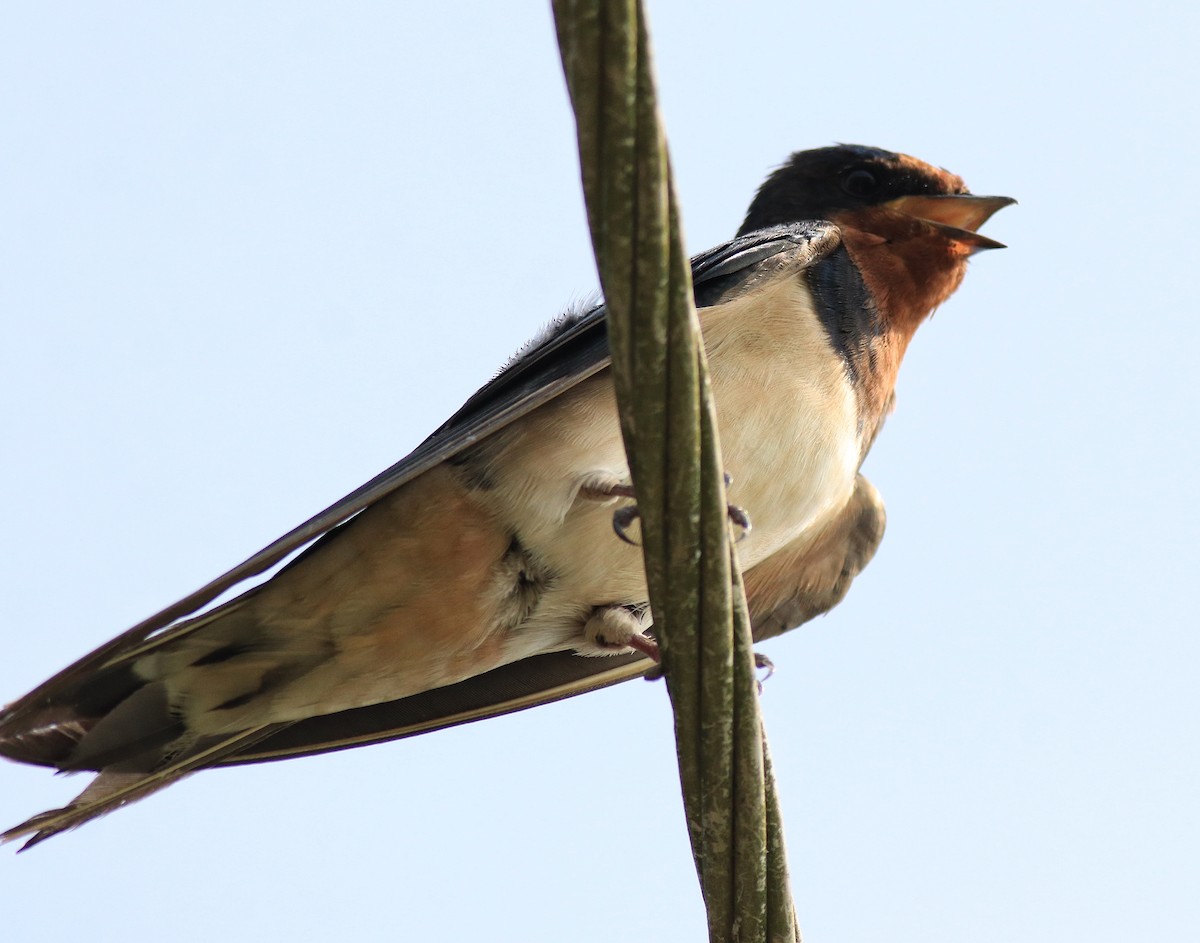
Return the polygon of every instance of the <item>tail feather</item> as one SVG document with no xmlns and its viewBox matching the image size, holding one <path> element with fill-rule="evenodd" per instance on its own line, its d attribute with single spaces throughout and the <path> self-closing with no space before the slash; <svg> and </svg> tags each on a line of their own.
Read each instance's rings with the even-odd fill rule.
<svg viewBox="0 0 1200 943">
<path fill-rule="evenodd" d="M 77 827 L 159 790 L 202 768 L 207 767 L 277 731 L 284 725 L 266 725 L 223 738 L 210 738 L 185 748 L 176 747 L 173 758 L 163 761 L 160 768 L 151 772 L 126 772 L 118 770 L 104 770 L 73 800 L 64 807 L 41 813 L 0 834 L 0 844 L 28 838 L 19 851 L 24 851 L 57 834 Z"/>
<path fill-rule="evenodd" d="M 86 732 L 72 752 L 57 765 L 61 771 L 102 770 L 114 767 L 128 772 L 149 771 L 161 756 L 161 749 L 184 735 L 185 729 L 178 716 L 171 711 L 165 683 L 157 682 L 144 685 L 122 701 Z"/>
<path fill-rule="evenodd" d="M 70 708 L 55 706 L 33 713 L 24 718 L 22 724 L 7 730 L 0 730 L 0 755 L 19 762 L 56 768 L 69 757 L 94 723 L 93 719 L 79 716 L 77 712 Z"/>
<path fill-rule="evenodd" d="M 189 730 L 163 679 L 154 680 L 137 668 L 133 657 L 169 649 L 195 632 L 198 625 L 209 625 L 239 608 L 238 601 L 148 641 L 136 641 L 131 651 L 109 655 L 105 664 L 94 666 L 82 661 L 77 669 L 62 673 L 58 683 L 47 686 L 0 712 L 0 755 L 20 761 L 52 767 L 64 772 L 94 770 L 99 773 L 79 795 L 64 807 L 43 812 L 0 834 L 0 844 L 26 838 L 23 850 L 146 796 L 199 769 L 211 766 L 287 726 L 281 723 L 250 725 L 240 730 L 203 735 Z"/>
<path fill-rule="evenodd" d="M 59 768 L 72 757 L 81 743 L 103 718 L 136 693 L 144 684 L 126 664 L 79 675 L 35 701 L 26 698 L 0 710 L 0 755 L 21 762 Z"/>
</svg>

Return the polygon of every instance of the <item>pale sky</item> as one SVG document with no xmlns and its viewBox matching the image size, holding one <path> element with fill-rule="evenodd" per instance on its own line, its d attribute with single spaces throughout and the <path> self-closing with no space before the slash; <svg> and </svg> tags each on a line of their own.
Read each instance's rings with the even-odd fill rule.
<svg viewBox="0 0 1200 943">
<path fill-rule="evenodd" d="M 761 179 L 793 150 L 843 141 L 903 150 L 963 175 L 974 191 L 1017 197 L 985 230 L 1011 248 L 978 256 L 962 289 L 917 336 L 900 377 L 898 405 L 865 468 L 888 502 L 889 530 L 879 555 L 833 614 L 762 647 L 778 667 L 762 698 L 778 775 L 800 922 L 808 943 L 1187 940 L 1200 938 L 1200 766 L 1195 612 L 1198 318 L 1188 282 L 1196 252 L 1200 16 L 1182 4 L 705 3 L 649 0 L 659 79 L 690 251 L 731 237 Z M 575 140 L 547 4 L 119 3 L 7 4 L 0 15 L 0 433 L 6 538 L 0 553 L 0 701 L 14 699 L 55 670 L 234 564 L 400 457 L 443 421 L 529 334 L 597 285 L 579 192 Z M 700 940 L 705 922 L 681 810 L 665 689 L 637 682 L 535 711 L 388 745 L 197 777 L 19 857 L 0 849 L 0 903 L 6 939 L 19 940 Z M 2 825 L 66 801 L 82 783 L 7 763 L 0 767 Z"/>
</svg>

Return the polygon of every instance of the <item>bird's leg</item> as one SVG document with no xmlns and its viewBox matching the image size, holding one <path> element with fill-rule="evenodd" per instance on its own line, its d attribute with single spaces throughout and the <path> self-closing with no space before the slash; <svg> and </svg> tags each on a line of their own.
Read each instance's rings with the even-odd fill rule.
<svg viewBox="0 0 1200 943">
<path fill-rule="evenodd" d="M 584 625 L 584 640 L 598 650 L 591 653 L 600 654 L 613 654 L 632 649 L 642 653 L 657 663 L 661 660 L 658 643 L 643 632 L 648 625 L 649 610 L 647 606 L 610 605 L 596 607 Z"/>
<path fill-rule="evenodd" d="M 648 657 L 656 664 L 645 673 L 645 679 L 651 681 L 662 678 L 661 655 L 659 643 L 644 632 L 649 623 L 649 611 L 647 606 L 612 605 L 596 607 L 584 626 L 584 638 L 591 650 L 583 649 L 582 654 L 617 654 L 632 648 Z M 763 683 L 773 675 L 775 666 L 767 656 L 754 652 L 755 668 L 766 672 L 761 679 L 755 680 L 760 695 Z"/>
<path fill-rule="evenodd" d="M 579 493 L 584 498 L 590 500 L 610 500 L 614 498 L 635 498 L 635 493 L 632 485 L 620 483 L 586 485 Z M 613 517 L 613 527 L 616 534 L 621 540 L 634 546 L 638 543 L 628 536 L 627 530 L 634 521 L 640 518 L 640 512 L 636 504 L 630 504 L 615 511 Z M 727 504 L 728 519 L 740 530 L 734 541 L 741 541 L 752 531 L 752 523 L 748 514 L 743 508 L 732 504 Z M 733 480 L 727 472 L 724 477 L 727 488 Z"/>
</svg>

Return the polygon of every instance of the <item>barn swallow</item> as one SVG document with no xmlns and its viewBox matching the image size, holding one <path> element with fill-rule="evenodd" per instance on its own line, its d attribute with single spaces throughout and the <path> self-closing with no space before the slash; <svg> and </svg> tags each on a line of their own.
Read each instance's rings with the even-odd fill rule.
<svg viewBox="0 0 1200 943">
<path fill-rule="evenodd" d="M 564 317 L 523 350 L 436 432 L 399 463 L 203 589 L 94 651 L 0 712 L 0 754 L 18 761 L 99 774 L 74 801 L 4 832 L 4 840 L 29 837 L 27 846 L 130 802 L 201 768 L 286 758 L 394 739 L 552 701 L 647 673 L 654 650 L 641 551 L 613 535 L 614 514 L 628 524 L 634 497 L 618 423 L 602 304 Z M 758 190 L 736 238 L 692 259 L 692 275 L 720 425 L 731 498 L 754 522 L 739 546 L 755 639 L 777 635 L 835 607 L 875 552 L 884 530 L 884 504 L 859 469 L 892 406 L 897 369 L 916 328 L 960 283 L 972 253 L 1002 246 L 976 230 L 1011 198 L 971 196 L 961 178 L 911 157 L 870 147 L 844 145 L 796 153 Z M 303 551 L 266 581 L 205 612 L 204 604 L 304 547 Z"/>
</svg>

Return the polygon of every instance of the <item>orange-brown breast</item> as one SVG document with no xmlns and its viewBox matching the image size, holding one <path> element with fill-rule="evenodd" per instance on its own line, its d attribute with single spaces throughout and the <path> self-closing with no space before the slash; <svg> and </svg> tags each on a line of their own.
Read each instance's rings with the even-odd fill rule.
<svg viewBox="0 0 1200 943">
<path fill-rule="evenodd" d="M 863 370 L 860 388 L 864 415 L 881 418 L 889 411 L 899 367 L 908 345 L 919 325 L 958 288 L 965 274 L 970 248 L 948 239 L 922 221 L 878 206 L 842 214 L 833 220 L 841 230 L 844 245 L 876 303 L 882 330 L 872 340 L 866 355 L 869 369 Z"/>
</svg>

